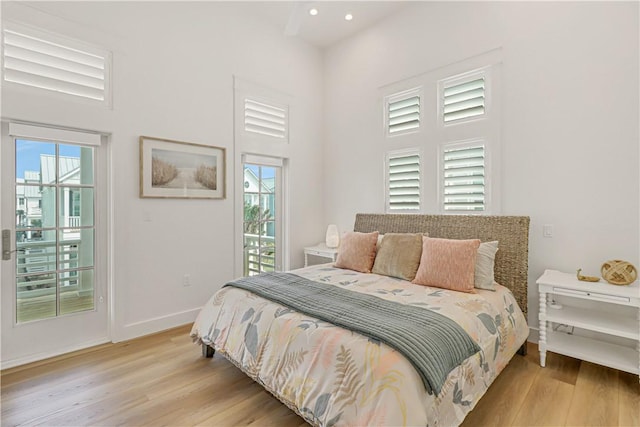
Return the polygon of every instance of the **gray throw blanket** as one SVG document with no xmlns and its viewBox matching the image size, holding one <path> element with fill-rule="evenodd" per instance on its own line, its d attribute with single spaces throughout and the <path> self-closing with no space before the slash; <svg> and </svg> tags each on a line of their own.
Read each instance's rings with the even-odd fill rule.
<svg viewBox="0 0 640 427">
<path fill-rule="evenodd" d="M 310 316 L 359 333 L 387 344 L 405 356 L 413 365 L 421 377 L 427 392 L 439 394 L 447 375 L 463 361 L 481 349 L 460 326 L 449 318 L 428 309 L 401 304 L 376 297 L 317 282 L 289 273 L 265 273 L 257 276 L 243 278 L 230 282 L 225 285 L 247 290 L 264 298 L 278 303 Z"/>
</svg>

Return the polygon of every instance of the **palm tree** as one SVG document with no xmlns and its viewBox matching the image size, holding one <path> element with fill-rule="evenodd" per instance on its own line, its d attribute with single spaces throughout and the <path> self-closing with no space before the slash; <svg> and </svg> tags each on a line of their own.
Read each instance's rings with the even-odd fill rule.
<svg viewBox="0 0 640 427">
<path fill-rule="evenodd" d="M 245 201 L 244 208 L 244 234 L 260 234 L 261 225 L 266 221 L 273 219 L 268 208 L 263 210 L 259 205 L 252 205 L 246 202 Z"/>
</svg>

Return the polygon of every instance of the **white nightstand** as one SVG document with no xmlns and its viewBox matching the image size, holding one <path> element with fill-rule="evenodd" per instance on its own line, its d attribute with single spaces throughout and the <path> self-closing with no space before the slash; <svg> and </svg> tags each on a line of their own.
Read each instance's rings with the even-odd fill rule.
<svg viewBox="0 0 640 427">
<path fill-rule="evenodd" d="M 578 281 L 575 275 L 547 269 L 537 281 L 539 292 L 539 311 L 540 331 L 539 346 L 541 367 L 545 366 L 546 352 L 551 351 L 635 374 L 640 375 L 640 285 L 637 281 L 628 286 L 618 286 L 609 284 L 603 279 L 596 283 Z M 554 323 L 623 338 L 631 345 L 614 344 L 597 339 L 554 331 L 552 327 Z M 554 296 L 561 296 L 564 302 L 555 308 L 551 307 L 550 303 Z M 615 306 L 628 306 L 634 308 L 633 313 L 623 312 Z M 591 301 L 591 304 L 581 303 L 577 300 Z M 585 307 L 590 304 L 592 308 Z"/>
<path fill-rule="evenodd" d="M 338 251 L 337 248 L 329 248 L 323 243 L 310 247 L 304 247 L 304 253 L 305 259 L 304 266 L 307 267 L 308 265 L 308 255 L 313 255 L 315 256 L 327 258 L 334 262 L 336 261 Z"/>
</svg>

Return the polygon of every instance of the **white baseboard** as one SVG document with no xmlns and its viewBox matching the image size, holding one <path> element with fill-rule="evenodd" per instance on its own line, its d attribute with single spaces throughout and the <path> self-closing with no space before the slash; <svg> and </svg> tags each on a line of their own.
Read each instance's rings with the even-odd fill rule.
<svg viewBox="0 0 640 427">
<path fill-rule="evenodd" d="M 23 357 L 2 361 L 0 368 L 3 370 L 26 364 L 62 355 L 68 353 L 107 343 L 111 341 L 105 336 L 105 337 L 98 339 L 85 342 L 77 345 L 60 348 L 53 351 L 45 351 Z"/>
<path fill-rule="evenodd" d="M 128 324 L 120 328 L 116 327 L 113 334 L 113 342 L 117 342 L 124 341 L 155 333 L 194 322 L 201 309 L 200 307 L 180 312 Z"/>
</svg>

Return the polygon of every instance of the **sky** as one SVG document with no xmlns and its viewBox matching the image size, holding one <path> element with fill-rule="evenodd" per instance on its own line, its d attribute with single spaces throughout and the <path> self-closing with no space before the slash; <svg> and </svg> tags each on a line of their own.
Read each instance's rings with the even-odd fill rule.
<svg viewBox="0 0 640 427">
<path fill-rule="evenodd" d="M 262 169 L 262 179 L 267 179 L 276 177 L 275 176 L 275 168 L 271 167 L 267 167 L 263 166 Z M 259 176 L 258 173 L 259 166 L 250 164 L 246 164 L 244 165 L 246 169 L 250 169 L 255 175 L 257 177 Z"/>
<path fill-rule="evenodd" d="M 24 171 L 40 171 L 40 154 L 44 154 L 55 155 L 55 143 L 42 142 L 38 141 L 33 141 L 18 139 L 16 142 L 16 178 L 24 178 Z M 60 156 L 71 157 L 80 157 L 80 146 L 60 144 Z"/>
</svg>

